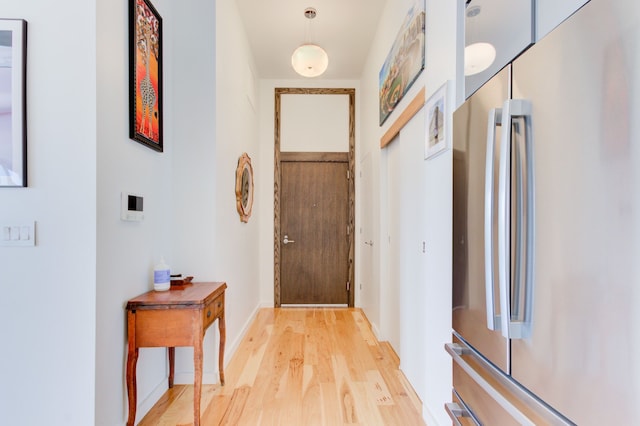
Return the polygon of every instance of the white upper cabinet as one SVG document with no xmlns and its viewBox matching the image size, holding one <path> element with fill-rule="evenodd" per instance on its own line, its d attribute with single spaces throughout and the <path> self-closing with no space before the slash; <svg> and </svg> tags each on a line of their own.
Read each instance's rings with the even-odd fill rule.
<svg viewBox="0 0 640 426">
<path fill-rule="evenodd" d="M 536 41 L 540 40 L 554 28 L 570 16 L 582 6 L 588 2 L 588 0 L 537 0 L 536 13 Z"/>
<path fill-rule="evenodd" d="M 464 40 L 465 46 L 465 99 L 470 96 L 487 81 L 533 43 L 538 41 L 590 0 L 466 0 L 465 12 Z"/>
<path fill-rule="evenodd" d="M 467 98 L 530 45 L 534 41 L 533 6 L 532 0 L 471 0 L 466 2 L 465 17 L 465 94 Z"/>
</svg>

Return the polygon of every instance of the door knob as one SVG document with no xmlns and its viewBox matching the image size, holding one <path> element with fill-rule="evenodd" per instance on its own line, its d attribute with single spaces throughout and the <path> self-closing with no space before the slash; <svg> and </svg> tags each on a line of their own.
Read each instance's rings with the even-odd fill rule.
<svg viewBox="0 0 640 426">
<path fill-rule="evenodd" d="M 285 244 L 285 245 L 290 243 L 294 243 L 296 241 L 292 240 L 289 240 L 288 235 L 285 235 L 284 237 L 283 244 Z"/>
</svg>

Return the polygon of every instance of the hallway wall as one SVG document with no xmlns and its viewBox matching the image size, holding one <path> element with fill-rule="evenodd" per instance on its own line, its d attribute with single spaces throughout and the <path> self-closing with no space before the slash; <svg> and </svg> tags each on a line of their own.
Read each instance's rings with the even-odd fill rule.
<svg viewBox="0 0 640 426">
<path fill-rule="evenodd" d="M 248 69 L 252 64 L 234 2 L 217 2 L 213 0 L 153 1 L 163 20 L 165 151 L 159 154 L 128 138 L 128 55 L 127 51 L 128 29 L 126 2 L 116 8 L 110 0 L 100 0 L 98 35 L 98 161 L 97 214 L 98 232 L 96 379 L 96 425 L 124 425 L 127 407 L 124 371 L 126 351 L 125 304 L 128 299 L 152 288 L 151 270 L 162 255 L 173 271 L 194 276 L 196 281 L 226 281 L 227 354 L 234 350 L 244 326 L 251 320 L 258 303 L 258 271 L 245 265 L 258 263 L 257 254 L 259 203 L 255 204 L 250 223 L 241 223 L 236 209 L 235 192 L 235 171 L 238 159 L 245 150 L 252 158 L 253 168 L 259 170 L 256 114 L 245 91 L 248 81 L 238 69 Z M 167 357 L 164 348 L 142 348 L 137 369 L 138 403 L 137 420 L 141 419 L 167 388 Z M 119 220 L 119 198 L 121 189 L 145 195 L 145 220 L 139 224 Z M 204 383 L 216 383 L 218 330 L 214 325 L 205 336 Z M 193 349 L 177 347 L 175 383 L 193 383 Z"/>
<path fill-rule="evenodd" d="M 96 258 L 96 291 L 95 314 L 96 320 L 95 425 L 120 425 L 126 420 L 127 408 L 125 383 L 126 331 L 126 314 L 124 308 L 128 299 L 152 288 L 152 267 L 163 256 L 169 265 L 173 266 L 170 226 L 171 188 L 174 122 L 170 106 L 173 101 L 172 85 L 173 75 L 172 25 L 169 1 L 155 1 L 154 5 L 163 20 L 163 76 L 164 80 L 163 103 L 164 132 L 163 136 L 164 152 L 160 153 L 129 139 L 128 12 L 126 1 L 116 8 L 110 0 L 97 0 L 97 38 L 94 50 L 98 64 L 96 72 L 98 81 L 96 106 L 97 126 L 97 184 L 95 190 L 97 212 L 95 219 L 97 225 Z M 141 350 L 138 362 L 138 412 L 142 415 L 161 394 L 166 362 L 165 350 L 159 348 Z M 125 222 L 120 219 L 120 197 L 123 190 L 144 196 L 144 220 L 140 222 Z"/>
<path fill-rule="evenodd" d="M 365 214 L 373 214 L 375 224 L 372 235 L 375 249 L 372 256 L 360 258 L 370 260 L 370 264 L 359 263 L 360 270 L 370 272 L 370 282 L 362 282 L 362 306 L 381 340 L 389 340 L 401 358 L 401 367 L 423 401 L 423 416 L 429 424 L 446 424 L 450 421 L 443 408 L 443 403 L 450 399 L 451 379 L 451 362 L 443 348 L 444 343 L 450 341 L 451 319 L 450 311 L 451 241 L 451 151 L 427 161 L 423 159 L 423 148 L 426 135 L 423 109 L 414 117 L 387 148 L 380 150 L 380 138 L 421 88 L 426 88 L 426 99 L 448 80 L 451 91 L 450 101 L 455 107 L 456 83 L 456 64 L 462 56 L 456 49 L 457 24 L 464 2 L 426 2 L 426 65 L 425 69 L 382 127 L 378 126 L 378 73 L 405 16 L 414 1 L 388 1 L 371 48 L 361 81 L 362 112 L 362 144 L 357 148 L 358 163 L 370 156 L 371 176 L 363 177 L 374 183 L 372 193 L 358 200 L 361 222 Z"/>
<path fill-rule="evenodd" d="M 0 247 L 0 321 L 2 325 L 2 353 L 0 367 L 3 385 L 0 391 L 0 424 L 88 425 L 94 422 L 94 406 L 96 266 L 96 84 L 96 9 L 95 2 L 68 0 L 62 8 L 59 3 L 43 0 L 0 2 L 0 16 L 4 18 L 25 19 L 27 23 L 27 130 L 28 188 L 0 188 L 0 225 L 36 221 L 36 247 Z"/>
<path fill-rule="evenodd" d="M 448 79 L 455 89 L 461 54 L 455 43 L 463 2 L 427 2 L 427 68 L 384 127 L 377 126 L 378 72 L 411 1 L 389 0 L 360 81 L 257 81 L 234 1 L 196 0 L 153 0 L 164 20 L 165 110 L 165 153 L 158 153 L 128 139 L 128 2 L 69 0 L 0 1 L 0 16 L 28 20 L 27 101 L 29 187 L 0 189 L 0 224 L 36 220 L 36 247 L 0 248 L 0 320 L 4 323 L 2 375 L 9 385 L 0 390 L 0 423 L 12 424 L 85 425 L 120 425 L 126 417 L 124 307 L 127 299 L 151 288 L 150 269 L 162 254 L 175 271 L 193 275 L 199 280 L 226 280 L 229 285 L 227 304 L 229 354 L 258 305 L 273 302 L 273 87 L 356 87 L 356 168 L 366 157 L 370 171 L 371 198 L 357 200 L 357 223 L 370 214 L 376 248 L 366 264 L 357 259 L 356 281 L 365 287 L 356 294 L 356 305 L 363 306 L 380 338 L 396 342 L 406 372 L 423 399 L 425 419 L 436 425 L 449 423 L 441 404 L 450 399 L 450 361 L 442 348 L 450 333 L 450 195 L 451 157 L 449 152 L 422 164 L 422 170 L 402 174 L 404 155 L 425 139 L 401 134 L 392 150 L 380 151 L 379 137 L 422 86 L 429 96 Z M 154 403 L 166 387 L 166 357 L 162 349 L 144 349 L 138 365 L 139 417 Z M 245 150 L 252 157 L 256 179 L 255 210 L 248 225 L 240 223 L 235 208 L 234 182 L 237 159 Z M 130 223 L 119 220 L 120 192 L 126 190 L 145 195 L 146 217 L 143 223 Z M 426 256 L 417 255 L 407 270 L 396 262 L 389 266 L 389 247 L 381 244 L 391 234 L 409 236 L 398 250 L 416 255 L 416 242 L 427 242 Z M 189 349 L 179 352 L 177 380 L 189 381 L 191 370 Z M 398 207 L 388 203 L 399 187 L 414 193 L 413 201 Z M 215 356 L 205 354 L 205 381 L 216 381 Z M 390 217 L 388 207 L 413 210 L 407 222 Z M 204 344 L 211 348 L 219 336 L 211 329 Z M 392 307 L 388 305 L 394 284 L 401 290 Z M 425 225 L 415 239 L 409 231 L 420 223 Z M 397 283 L 389 279 L 391 270 L 402 270 Z M 38 410 L 29 410 L 24 401 L 38 401 Z M 356 257 L 364 240 L 357 233 Z M 410 125 L 419 134 L 420 120 Z M 454 90 L 458 104 L 462 90 Z M 406 307 L 409 317 L 398 314 Z"/>
</svg>

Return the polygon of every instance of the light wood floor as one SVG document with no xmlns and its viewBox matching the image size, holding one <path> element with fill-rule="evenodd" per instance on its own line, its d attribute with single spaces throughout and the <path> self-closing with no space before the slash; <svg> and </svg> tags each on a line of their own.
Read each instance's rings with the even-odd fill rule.
<svg viewBox="0 0 640 426">
<path fill-rule="evenodd" d="M 410 385 L 398 368 L 399 360 L 389 345 L 377 341 L 364 314 L 358 309 L 315 309 L 284 308 L 260 310 L 238 349 L 225 370 L 226 386 L 203 385 L 201 404 L 201 425 L 295 426 L 332 425 L 396 425 L 401 426 L 424 425 L 421 416 L 421 403 Z M 163 396 L 139 425 L 193 425 L 193 386 L 176 385 Z"/>
</svg>

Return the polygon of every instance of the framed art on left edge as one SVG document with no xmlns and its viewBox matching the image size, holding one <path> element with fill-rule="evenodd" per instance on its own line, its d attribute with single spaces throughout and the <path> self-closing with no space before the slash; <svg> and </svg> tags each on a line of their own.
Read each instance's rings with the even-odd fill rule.
<svg viewBox="0 0 640 426">
<path fill-rule="evenodd" d="M 26 60 L 27 24 L 25 20 L 0 19 L 0 187 L 27 187 L 26 121 Z"/>
<path fill-rule="evenodd" d="M 162 19 L 149 0 L 129 0 L 129 16 L 130 98 L 130 138 L 143 144 L 159 152 L 163 152 L 163 126 L 162 103 L 163 94 L 162 75 Z"/>
</svg>

